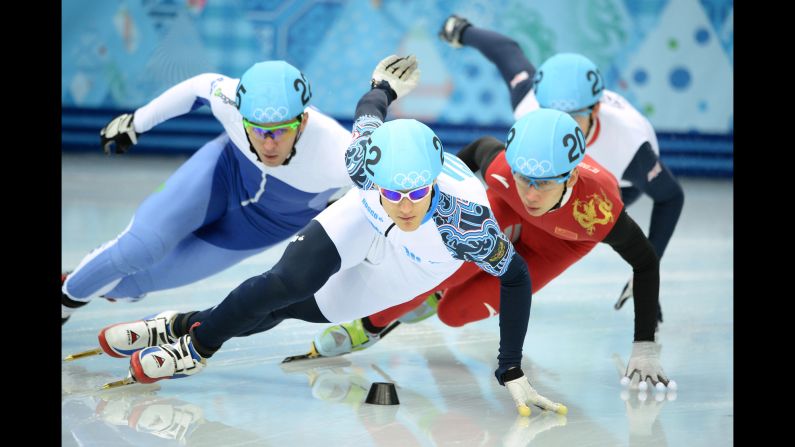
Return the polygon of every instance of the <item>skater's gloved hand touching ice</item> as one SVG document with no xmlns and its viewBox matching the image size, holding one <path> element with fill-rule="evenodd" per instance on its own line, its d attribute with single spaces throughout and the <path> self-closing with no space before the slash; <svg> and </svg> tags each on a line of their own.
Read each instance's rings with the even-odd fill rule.
<svg viewBox="0 0 795 447">
<path fill-rule="evenodd" d="M 540 394 L 532 387 L 521 369 L 517 367 L 514 367 L 501 374 L 500 383 L 506 386 L 516 404 L 519 414 L 523 416 L 529 416 L 531 412 L 528 405 L 532 404 L 543 410 L 548 410 L 563 415 L 567 414 L 567 407 L 562 404 L 553 402 Z"/>
<path fill-rule="evenodd" d="M 661 345 L 652 341 L 634 341 L 632 352 L 624 376 L 621 380 L 622 385 L 628 386 L 635 378 L 638 385 L 638 390 L 645 391 L 647 387 L 646 381 L 650 379 L 652 386 L 657 387 L 661 391 L 666 387 L 672 390 L 676 390 L 676 385 L 675 381 L 669 380 L 662 368 L 660 361 L 660 357 Z"/>
</svg>

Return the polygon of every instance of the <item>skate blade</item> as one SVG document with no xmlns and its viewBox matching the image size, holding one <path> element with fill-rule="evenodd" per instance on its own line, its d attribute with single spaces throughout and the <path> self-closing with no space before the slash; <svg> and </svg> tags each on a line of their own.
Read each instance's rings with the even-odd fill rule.
<svg viewBox="0 0 795 447">
<path fill-rule="evenodd" d="M 93 356 L 97 355 L 101 355 L 103 352 L 101 348 L 95 348 L 89 350 L 69 355 L 64 358 L 63 361 L 73 361 L 81 358 Z"/>
<path fill-rule="evenodd" d="M 107 383 L 102 386 L 101 389 L 104 390 L 112 389 L 137 383 L 137 381 L 131 376 L 129 376 L 117 381 Z"/>
<path fill-rule="evenodd" d="M 310 348 L 310 352 L 306 354 L 291 356 L 285 358 L 281 363 L 288 363 L 296 361 L 311 359 L 323 357 L 317 352 L 314 343 L 312 343 Z"/>
<path fill-rule="evenodd" d="M 326 357 L 320 355 L 317 351 L 313 342 L 310 347 L 310 352 L 306 354 L 299 355 L 286 357 L 286 358 L 282 360 L 281 364 L 299 361 L 320 358 L 336 358 L 340 356 Z M 384 330 L 380 333 L 380 338 L 384 337 L 395 328 L 401 324 L 401 323 L 398 319 L 392 323 Z"/>
<path fill-rule="evenodd" d="M 321 357 L 318 355 L 313 355 L 310 353 L 306 354 L 286 357 L 287 358 L 283 359 L 281 363 L 289 363 L 297 361 L 312 359 Z"/>
</svg>

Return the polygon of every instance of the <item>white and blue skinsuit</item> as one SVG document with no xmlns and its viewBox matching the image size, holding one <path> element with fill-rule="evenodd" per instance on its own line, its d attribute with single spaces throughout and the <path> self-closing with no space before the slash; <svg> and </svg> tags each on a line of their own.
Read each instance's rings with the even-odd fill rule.
<svg viewBox="0 0 795 447">
<path fill-rule="evenodd" d="M 252 151 L 234 100 L 239 80 L 208 72 L 177 84 L 134 113 L 135 132 L 145 132 L 161 122 L 207 105 L 226 131 L 203 146 L 166 181 L 162 188 L 146 198 L 136 211 L 129 225 L 117 238 L 102 245 L 87 255 L 68 277 L 62 291 L 74 301 L 87 301 L 99 295 L 115 298 L 140 298 L 148 292 L 176 287 L 191 283 L 221 271 L 293 235 L 326 207 L 328 200 L 339 188 L 352 185 L 344 162 L 344 154 L 350 141 L 350 133 L 332 119 L 313 108 L 307 109 L 308 121 L 295 146 L 295 154 L 285 166 L 266 167 Z"/>
<path fill-rule="evenodd" d="M 441 171 L 433 188 L 430 206 L 419 227 L 415 231 L 405 232 L 395 225 L 380 203 L 380 194 L 365 173 L 368 162 L 365 152 L 371 135 L 382 124 L 390 98 L 384 89 L 375 88 L 363 96 L 357 107 L 352 142 L 345 156 L 350 175 L 357 187 L 322 212 L 293 239 L 278 262 L 270 271 L 246 280 L 215 307 L 198 312 L 179 315 L 173 326 L 191 329 L 192 342 L 202 356 L 209 357 L 227 340 L 233 337 L 249 335 L 270 329 L 287 317 L 320 323 L 350 321 L 409 300 L 433 288 L 455 272 L 464 261 L 476 262 L 482 269 L 501 279 L 500 348 L 498 377 L 511 366 L 519 366 L 530 310 L 530 278 L 524 260 L 515 254 L 512 244 L 502 233 L 490 210 L 483 185 L 461 161 L 451 154 L 444 154 Z"/>
</svg>

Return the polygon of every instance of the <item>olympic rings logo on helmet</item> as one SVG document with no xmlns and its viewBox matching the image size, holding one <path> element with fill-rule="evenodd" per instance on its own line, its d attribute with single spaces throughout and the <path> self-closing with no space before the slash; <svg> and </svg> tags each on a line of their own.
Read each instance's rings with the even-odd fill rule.
<svg viewBox="0 0 795 447">
<path fill-rule="evenodd" d="M 552 164 L 550 161 L 546 160 L 539 161 L 535 159 L 528 160 L 520 156 L 514 160 L 515 169 L 525 176 L 534 178 L 543 177 L 552 170 Z"/>
<path fill-rule="evenodd" d="M 571 112 L 582 108 L 578 106 L 577 102 L 571 99 L 556 99 L 548 102 L 545 108 L 550 108 L 566 112 Z"/>
<path fill-rule="evenodd" d="M 393 182 L 397 185 L 401 187 L 401 189 L 410 189 L 427 184 L 431 179 L 431 174 L 427 169 L 420 172 L 413 171 L 406 174 L 402 173 L 396 174 L 393 178 Z"/>
<path fill-rule="evenodd" d="M 262 108 L 257 108 L 252 112 L 252 116 L 256 122 L 265 123 L 270 123 L 283 121 L 289 118 L 287 108 L 283 106 L 276 108 L 272 107 Z"/>
</svg>

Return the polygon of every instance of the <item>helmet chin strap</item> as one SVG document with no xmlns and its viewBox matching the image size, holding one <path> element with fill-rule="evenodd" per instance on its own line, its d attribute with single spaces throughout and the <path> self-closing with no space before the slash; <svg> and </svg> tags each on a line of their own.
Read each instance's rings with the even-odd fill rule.
<svg viewBox="0 0 795 447">
<path fill-rule="evenodd" d="M 567 184 L 569 182 L 564 182 L 564 189 L 560 199 L 555 206 L 552 207 L 548 212 L 554 211 L 555 210 L 566 204 L 571 195 L 572 191 L 568 189 Z M 588 133 L 585 137 L 586 142 L 594 129 L 593 113 L 588 115 L 589 122 L 589 126 Z"/>
<path fill-rule="evenodd" d="M 248 141 L 250 146 L 249 147 L 250 151 L 254 154 L 258 161 L 262 162 L 261 158 L 260 158 L 258 153 L 251 142 L 250 138 L 247 132 L 246 131 L 246 135 L 247 141 Z"/>
<path fill-rule="evenodd" d="M 302 134 L 302 132 L 299 127 L 290 154 L 281 165 L 288 165 L 293 156 L 295 156 L 297 151 L 295 146 L 299 140 Z"/>
<path fill-rule="evenodd" d="M 288 165 L 293 156 L 295 156 L 297 151 L 295 146 L 299 140 L 302 134 L 301 126 L 299 126 L 290 154 L 281 165 Z M 297 116 L 297 120 L 301 123 L 303 122 L 303 112 Z"/>
<path fill-rule="evenodd" d="M 593 132 L 594 128 L 594 124 L 593 113 L 592 113 L 588 115 L 589 122 L 589 126 L 587 135 L 585 135 L 585 141 L 587 142 L 589 137 L 590 137 Z"/>
<path fill-rule="evenodd" d="M 547 212 L 551 212 L 561 207 L 567 203 L 570 197 L 573 190 L 568 189 L 567 184 L 569 182 L 564 182 L 564 189 L 560 199 L 555 206 L 554 206 Z"/>
</svg>

